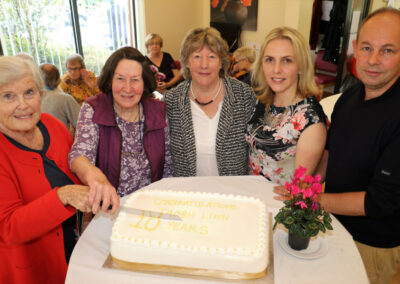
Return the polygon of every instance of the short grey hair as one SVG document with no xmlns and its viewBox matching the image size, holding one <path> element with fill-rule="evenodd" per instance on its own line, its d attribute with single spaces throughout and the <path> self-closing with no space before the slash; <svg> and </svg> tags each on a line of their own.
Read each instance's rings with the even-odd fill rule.
<svg viewBox="0 0 400 284">
<path fill-rule="evenodd" d="M 79 54 L 73 54 L 69 56 L 66 60 L 66 68 L 69 62 L 70 63 L 79 63 L 81 66 L 81 68 L 86 69 L 86 65 L 85 65 L 83 57 Z"/>
<path fill-rule="evenodd" d="M 0 88 L 7 84 L 14 82 L 23 78 L 27 76 L 32 76 L 34 80 L 36 87 L 42 97 L 45 92 L 44 82 L 39 67 L 35 63 L 30 60 L 15 56 L 0 56 Z"/>
<path fill-rule="evenodd" d="M 254 49 L 244 46 L 246 47 L 241 47 L 237 49 L 233 52 L 232 57 L 237 61 L 242 60 L 240 59 L 245 59 L 247 58 L 250 63 L 254 63 L 254 62 L 256 59 L 256 53 Z"/>
</svg>

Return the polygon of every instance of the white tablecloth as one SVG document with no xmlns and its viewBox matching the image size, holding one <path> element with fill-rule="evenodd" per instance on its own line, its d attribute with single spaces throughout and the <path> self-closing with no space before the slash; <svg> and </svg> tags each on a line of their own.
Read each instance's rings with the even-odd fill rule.
<svg viewBox="0 0 400 284">
<path fill-rule="evenodd" d="M 317 259 L 300 259 L 284 251 L 277 241 L 279 234 L 284 234 L 281 228 L 276 230 L 269 240 L 270 251 L 267 275 L 261 279 L 241 281 L 233 281 L 237 283 L 350 283 L 368 283 L 364 267 L 357 249 L 350 235 L 334 217 L 333 224 L 334 230 L 323 236 L 328 249 L 327 254 Z M 142 284 L 151 283 L 201 283 L 205 284 L 231 282 L 216 279 L 185 276 L 178 276 L 174 274 L 160 273 L 143 273 L 102 267 L 109 255 L 110 249 L 110 238 L 112 226 L 116 216 L 110 216 L 103 213 L 98 213 L 84 232 L 73 251 L 67 274 L 66 283 L 138 283 Z M 284 204 L 273 199 L 272 184 L 259 176 L 242 176 L 238 177 L 207 177 L 173 178 L 164 179 L 147 186 L 146 189 L 157 189 L 229 193 L 256 197 L 264 201 L 270 213 L 270 225 L 273 226 L 273 217 Z M 126 197 L 121 200 L 122 204 Z"/>
</svg>

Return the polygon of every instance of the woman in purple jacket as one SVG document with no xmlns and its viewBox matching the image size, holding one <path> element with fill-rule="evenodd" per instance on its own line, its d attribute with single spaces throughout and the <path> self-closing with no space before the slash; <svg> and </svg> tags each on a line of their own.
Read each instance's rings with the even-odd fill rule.
<svg viewBox="0 0 400 284">
<path fill-rule="evenodd" d="M 102 206 L 106 208 L 116 202 L 116 194 L 121 197 L 164 177 L 172 176 L 173 172 L 168 125 L 166 121 L 165 104 L 152 98 L 152 93 L 156 87 L 155 78 L 144 57 L 137 49 L 130 47 L 124 47 L 114 52 L 108 59 L 103 68 L 98 82 L 101 93 L 88 99 L 82 106 L 78 120 L 75 140 L 69 155 L 69 161 L 71 169 L 80 179 L 83 183 L 88 185 L 92 188 L 96 188 L 95 193 L 91 198 L 104 200 Z"/>
</svg>

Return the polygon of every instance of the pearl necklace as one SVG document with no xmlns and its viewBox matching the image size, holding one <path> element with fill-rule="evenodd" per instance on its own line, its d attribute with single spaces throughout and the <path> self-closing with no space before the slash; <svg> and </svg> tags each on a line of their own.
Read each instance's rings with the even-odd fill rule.
<svg viewBox="0 0 400 284">
<path fill-rule="evenodd" d="M 196 103 L 202 106 L 205 106 L 211 104 L 216 99 L 220 92 L 222 84 L 220 79 L 219 83 L 219 86 L 217 92 L 213 98 L 209 101 L 205 103 L 199 102 L 197 99 L 195 94 L 193 90 L 193 82 L 191 83 L 190 88 L 192 96 Z"/>
</svg>

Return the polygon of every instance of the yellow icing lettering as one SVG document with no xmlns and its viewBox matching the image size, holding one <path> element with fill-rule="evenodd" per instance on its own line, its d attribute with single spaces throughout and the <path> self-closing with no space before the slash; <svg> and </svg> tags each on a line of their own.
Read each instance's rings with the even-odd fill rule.
<svg viewBox="0 0 400 284">
<path fill-rule="evenodd" d="M 195 224 L 182 223 L 178 222 L 169 222 L 168 225 L 168 230 L 179 232 L 190 233 L 205 235 L 208 234 L 208 227 L 204 225 L 200 226 L 199 226 Z"/>
<path fill-rule="evenodd" d="M 171 209 L 167 210 L 159 210 L 167 213 L 173 215 L 177 215 L 183 219 L 187 219 L 189 218 L 193 219 L 195 217 L 195 213 L 193 211 L 185 210 L 173 210 Z"/>
<path fill-rule="evenodd" d="M 207 235 L 208 233 L 208 227 L 204 225 L 200 226 L 200 234 L 203 235 Z"/>
<path fill-rule="evenodd" d="M 160 223 L 160 219 L 162 215 L 162 213 L 158 214 L 160 215 L 158 216 L 153 217 L 151 213 L 150 216 L 145 216 L 143 209 L 138 222 L 134 225 L 130 224 L 130 226 L 135 228 L 138 229 L 143 229 L 147 231 L 153 231 L 159 227 Z M 144 223 L 144 224 L 141 223 L 145 222 Z"/>
<path fill-rule="evenodd" d="M 226 209 L 235 210 L 237 209 L 237 205 L 228 203 L 212 201 L 206 201 L 187 199 L 188 200 L 168 199 L 157 199 L 153 201 L 156 206 L 168 206 L 179 207 L 177 206 L 184 207 L 208 208 L 213 209 Z"/>
<path fill-rule="evenodd" d="M 225 214 L 219 214 L 210 212 L 208 213 L 204 212 L 202 215 L 202 219 L 205 220 L 212 220 L 217 221 L 221 220 L 222 221 L 228 221 L 230 217 L 229 215 Z"/>
</svg>

